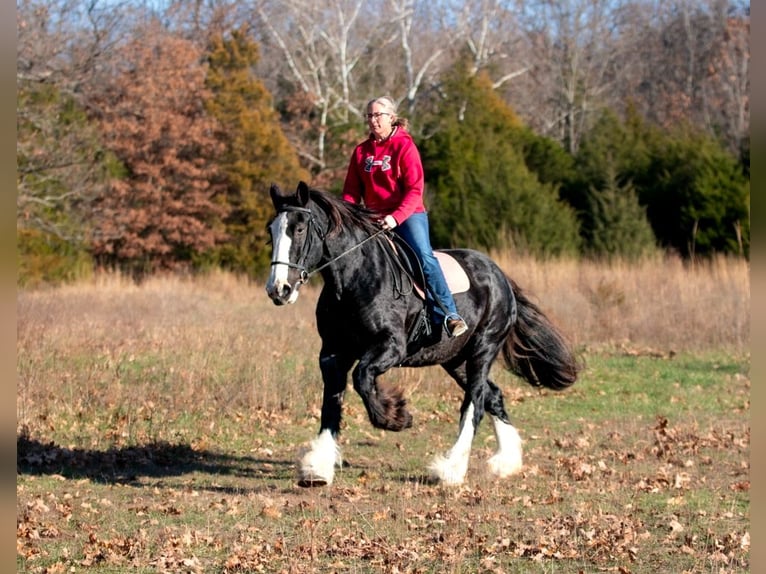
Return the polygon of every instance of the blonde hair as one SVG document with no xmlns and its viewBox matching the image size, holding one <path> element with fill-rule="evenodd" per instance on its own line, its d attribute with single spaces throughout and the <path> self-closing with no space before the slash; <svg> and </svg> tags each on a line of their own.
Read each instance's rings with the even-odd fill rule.
<svg viewBox="0 0 766 574">
<path fill-rule="evenodd" d="M 392 125 L 401 127 L 406 130 L 409 124 L 408 120 L 405 118 L 400 118 L 397 113 L 397 106 L 394 100 L 388 96 L 379 96 L 368 101 L 366 108 L 368 112 L 372 105 L 377 103 L 382 106 L 384 110 L 392 116 Z"/>
</svg>

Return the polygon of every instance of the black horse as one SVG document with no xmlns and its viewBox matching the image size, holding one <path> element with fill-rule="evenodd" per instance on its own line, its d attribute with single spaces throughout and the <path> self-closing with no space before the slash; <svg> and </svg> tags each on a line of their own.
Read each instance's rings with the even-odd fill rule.
<svg viewBox="0 0 766 574">
<path fill-rule="evenodd" d="M 317 328 L 322 341 L 319 363 L 324 384 L 320 431 L 300 461 L 299 484 L 306 486 L 331 484 L 336 464 L 341 464 L 336 438 L 340 431 L 343 398 L 351 368 L 354 387 L 363 400 L 372 425 L 397 432 L 411 426 L 412 419 L 401 391 L 385 385 L 377 378 L 393 367 L 441 365 L 465 392 L 458 439 L 449 452 L 430 466 L 434 478 L 448 484 L 461 484 L 467 471 L 472 439 L 486 411 L 492 416 L 498 449 L 488 462 L 491 473 L 501 478 L 520 470 L 522 463 L 521 439 L 506 414 L 501 390 L 488 378 L 493 362 L 501 352 L 509 369 L 532 384 L 560 391 L 576 382 L 579 366 L 562 335 L 511 279 L 487 256 L 474 250 L 460 249 L 444 250 L 462 266 L 470 283 L 466 291 L 454 294 L 458 310 L 469 326 L 469 332 L 454 339 L 437 330 L 424 343 L 413 345 L 412 334 L 422 321 L 424 302 L 392 252 L 391 232 L 381 232 L 371 211 L 300 183 L 295 194 L 285 197 L 275 184 L 270 191 L 276 214 L 269 224 L 272 246 L 272 268 L 265 290 L 276 305 L 295 303 L 300 286 L 318 271 L 325 281 L 316 308 Z"/>
</svg>

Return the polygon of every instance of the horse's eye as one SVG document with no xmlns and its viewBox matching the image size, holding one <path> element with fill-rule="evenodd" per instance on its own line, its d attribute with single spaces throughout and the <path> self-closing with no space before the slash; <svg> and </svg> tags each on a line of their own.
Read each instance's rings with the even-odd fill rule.
<svg viewBox="0 0 766 574">
<path fill-rule="evenodd" d="M 305 234 L 307 228 L 306 224 L 302 223 L 298 223 L 300 224 L 296 224 L 295 229 L 294 231 L 295 235 L 301 235 Z"/>
</svg>

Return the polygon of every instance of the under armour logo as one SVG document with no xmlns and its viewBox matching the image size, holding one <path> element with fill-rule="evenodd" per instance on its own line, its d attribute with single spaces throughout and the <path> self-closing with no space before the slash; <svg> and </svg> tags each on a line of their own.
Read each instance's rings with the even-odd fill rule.
<svg viewBox="0 0 766 574">
<path fill-rule="evenodd" d="M 381 166 L 381 171 L 386 171 L 391 169 L 391 156 L 386 155 L 380 160 L 375 160 L 373 156 L 368 156 L 365 160 L 365 172 L 371 172 L 374 166 Z"/>
</svg>

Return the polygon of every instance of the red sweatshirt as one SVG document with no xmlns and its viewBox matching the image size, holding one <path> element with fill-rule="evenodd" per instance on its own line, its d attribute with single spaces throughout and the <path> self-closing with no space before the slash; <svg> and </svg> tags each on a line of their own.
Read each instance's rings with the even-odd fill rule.
<svg viewBox="0 0 766 574">
<path fill-rule="evenodd" d="M 424 173 L 418 149 L 409 133 L 400 127 L 396 127 L 393 135 L 381 143 L 376 143 L 372 136 L 358 145 L 352 154 L 343 188 L 343 199 L 352 203 L 363 203 L 369 208 L 377 211 L 384 215 L 392 215 L 399 225 L 413 213 L 426 211 L 423 200 L 424 180 Z"/>
</svg>

